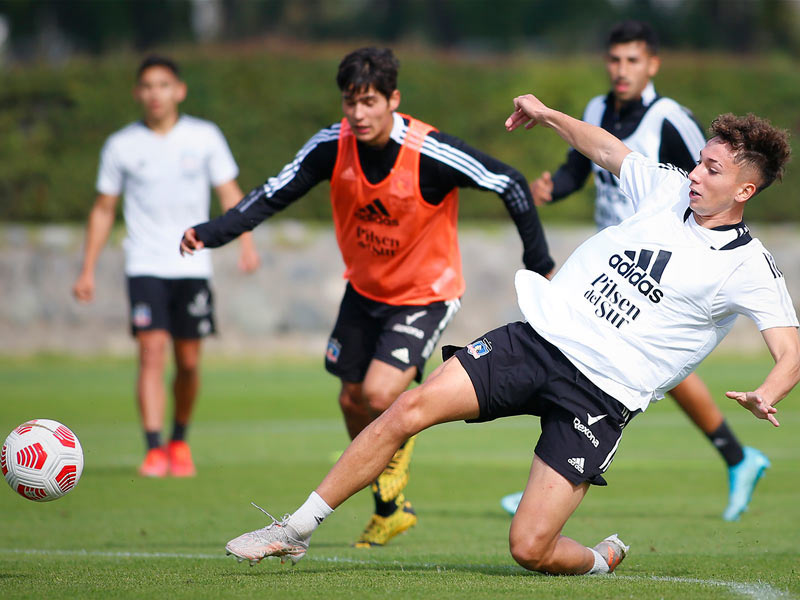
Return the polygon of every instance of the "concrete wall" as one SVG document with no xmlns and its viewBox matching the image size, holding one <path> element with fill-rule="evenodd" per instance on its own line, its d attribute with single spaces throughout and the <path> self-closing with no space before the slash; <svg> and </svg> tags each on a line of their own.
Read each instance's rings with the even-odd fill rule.
<svg viewBox="0 0 800 600">
<path fill-rule="evenodd" d="M 312 354 L 321 356 L 337 313 L 345 283 L 342 277 L 343 267 L 331 228 L 311 227 L 296 222 L 284 221 L 263 224 L 254 232 L 263 267 L 254 275 L 243 275 L 236 269 L 237 243 L 212 251 L 215 268 L 214 284 L 219 334 L 207 342 L 207 353 L 234 355 Z M 49 352 L 90 355 L 99 353 L 128 354 L 135 349 L 128 333 L 128 306 L 124 283 L 121 232 L 114 233 L 97 266 L 97 300 L 86 306 L 73 301 L 70 290 L 80 266 L 84 228 L 72 226 L 34 227 L 0 224 L 0 353 L 13 355 Z M 513 287 L 513 273 L 520 267 L 521 245 L 513 226 L 494 225 L 484 228 L 464 227 L 460 236 L 467 288 L 459 315 L 443 336 L 443 343 L 463 344 L 494 327 L 520 318 Z M 800 227 L 753 227 L 754 232 L 774 254 L 796 302 L 800 302 Z M 572 250 L 593 232 L 591 227 L 569 228 L 548 226 L 548 237 L 554 257 L 560 265 Z M 761 337 L 749 321 L 742 318 L 724 344 L 725 349 L 753 351 L 762 349 Z"/>
</svg>

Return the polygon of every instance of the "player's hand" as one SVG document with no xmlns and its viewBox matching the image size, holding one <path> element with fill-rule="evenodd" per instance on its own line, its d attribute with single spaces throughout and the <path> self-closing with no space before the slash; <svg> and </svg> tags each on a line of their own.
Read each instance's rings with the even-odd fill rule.
<svg viewBox="0 0 800 600">
<path fill-rule="evenodd" d="M 520 126 L 524 124 L 526 129 L 530 129 L 536 125 L 548 109 L 540 100 L 531 94 L 515 97 L 514 102 L 515 109 L 505 122 L 505 126 L 508 131 L 512 131 Z"/>
<path fill-rule="evenodd" d="M 72 291 L 73 295 L 79 302 L 86 303 L 90 302 L 94 299 L 95 285 L 94 277 L 93 273 L 82 272 L 73 286 Z"/>
<path fill-rule="evenodd" d="M 742 406 L 754 414 L 757 418 L 767 420 L 777 428 L 779 424 L 774 415 L 777 411 L 775 407 L 771 405 L 757 392 L 741 392 L 729 391 L 725 393 L 727 397 L 735 400 Z"/>
<path fill-rule="evenodd" d="M 246 234 L 240 238 L 240 250 L 238 264 L 239 270 L 245 273 L 251 273 L 257 270 L 260 265 L 260 258 L 250 235 Z"/>
<path fill-rule="evenodd" d="M 552 193 L 554 185 L 549 171 L 545 171 L 540 177 L 530 184 L 530 189 L 536 206 L 541 206 L 552 201 Z"/>
<path fill-rule="evenodd" d="M 193 255 L 195 251 L 200 250 L 204 248 L 204 243 L 196 238 L 196 232 L 194 228 L 189 228 L 184 233 L 180 245 L 180 251 L 181 255 Z"/>
</svg>

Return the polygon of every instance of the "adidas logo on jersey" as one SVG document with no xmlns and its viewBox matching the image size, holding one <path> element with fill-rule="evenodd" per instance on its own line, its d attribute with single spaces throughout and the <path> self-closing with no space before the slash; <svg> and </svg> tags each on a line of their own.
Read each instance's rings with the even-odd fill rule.
<svg viewBox="0 0 800 600">
<path fill-rule="evenodd" d="M 375 199 L 367 205 L 357 209 L 355 212 L 355 217 L 361 220 L 389 226 L 399 226 L 398 220 L 392 217 L 387 209 L 379 199 Z"/>
<path fill-rule="evenodd" d="M 653 259 L 654 251 L 645 249 L 637 251 L 628 250 L 623 252 L 624 257 L 618 254 L 612 255 L 609 260 L 609 264 L 626 281 L 633 286 L 643 295 L 654 303 L 658 303 L 663 297 L 663 291 L 655 285 L 660 282 L 664 271 L 672 255 L 671 251 L 659 250 L 654 261 Z"/>
<path fill-rule="evenodd" d="M 579 473 L 584 473 L 585 458 L 581 457 L 579 458 L 570 458 L 567 462 L 576 469 Z"/>
</svg>

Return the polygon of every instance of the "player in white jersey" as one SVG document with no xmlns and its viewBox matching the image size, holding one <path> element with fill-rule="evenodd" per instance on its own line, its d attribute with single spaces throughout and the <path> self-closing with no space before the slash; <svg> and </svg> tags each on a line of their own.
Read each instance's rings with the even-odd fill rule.
<svg viewBox="0 0 800 600">
<path fill-rule="evenodd" d="M 618 137 L 632 150 L 660 163 L 672 164 L 688 172 L 693 168 L 705 143 L 703 134 L 689 111 L 673 100 L 657 94 L 652 82 L 660 67 L 657 35 L 649 24 L 638 21 L 624 21 L 611 28 L 606 43 L 606 67 L 611 85 L 610 93 L 590 99 L 583 116 L 584 121 L 601 127 Z M 728 467 L 729 499 L 722 518 L 735 522 L 747 508 L 756 484 L 770 463 L 766 456 L 755 448 L 743 447 L 729 426 L 707 387 L 697 374 L 691 374 L 668 393 L 706 436 L 722 457 Z M 619 179 L 576 150 L 570 148 L 566 161 L 552 176 L 546 171 L 530 186 L 535 202 L 540 205 L 565 198 L 583 186 L 589 174 L 593 172 L 596 191 L 595 220 L 599 229 L 615 225 L 634 214 L 634 203 L 621 191 Z M 501 504 L 507 512 L 514 513 L 522 496 L 520 492 L 502 497 Z"/>
<path fill-rule="evenodd" d="M 358 435 L 305 503 L 285 519 L 231 540 L 225 548 L 240 559 L 254 563 L 269 555 L 298 561 L 306 554 L 312 533 L 335 508 L 374 479 L 405 440 L 431 425 L 456 420 L 483 421 L 510 415 L 539 414 L 542 428 L 523 498 L 510 526 L 510 551 L 516 562 L 529 569 L 554 574 L 593 574 L 613 572 L 630 549 L 614 534 L 591 548 L 560 534 L 592 483 L 600 486 L 628 422 L 693 370 L 722 339 L 739 313 L 755 320 L 776 363 L 755 391 L 726 393 L 757 417 L 778 426 L 776 405 L 800 380 L 800 342 L 797 318 L 781 274 L 760 241 L 750 236 L 742 220 L 744 204 L 781 174 L 791 152 L 786 134 L 756 117 L 721 116 L 712 124 L 713 134 L 691 175 L 634 153 L 610 133 L 546 107 L 532 95 L 515 98 L 515 110 L 505 123 L 508 130 L 540 124 L 554 129 L 565 141 L 620 178 L 622 191 L 633 200 L 636 214 L 619 225 L 602 230 L 578 248 L 551 281 L 528 271 L 519 271 L 516 280 L 519 304 L 528 322 L 513 323 L 485 334 L 447 359 L 423 384 L 402 394 L 389 408 Z"/>
<path fill-rule="evenodd" d="M 131 329 L 138 345 L 137 397 L 148 449 L 138 473 L 153 477 L 194 475 L 195 467 L 185 437 L 198 390 L 201 339 L 214 331 L 213 298 L 209 283 L 212 262 L 206 252 L 187 259 L 180 257 L 175 241 L 189 225 L 209 217 L 210 187 L 214 188 L 224 210 L 233 206 L 243 197 L 236 180 L 239 171 L 222 133 L 214 123 L 178 113 L 178 106 L 187 93 L 175 62 L 162 57 L 147 57 L 138 68 L 134 97 L 143 106 L 144 120 L 130 124 L 109 137 L 102 150 L 97 181 L 97 197 L 89 216 L 83 266 L 72 292 L 80 302 L 90 302 L 95 296 L 95 265 L 113 226 L 118 198 L 124 194 L 123 212 L 127 231 L 124 246 L 130 308 Z M 171 441 L 163 448 L 161 438 L 166 400 L 163 378 L 170 337 L 173 345 L 176 368 L 172 389 L 176 400 Z M 243 238 L 239 265 L 245 272 L 256 269 L 259 259 L 251 238 Z"/>
</svg>

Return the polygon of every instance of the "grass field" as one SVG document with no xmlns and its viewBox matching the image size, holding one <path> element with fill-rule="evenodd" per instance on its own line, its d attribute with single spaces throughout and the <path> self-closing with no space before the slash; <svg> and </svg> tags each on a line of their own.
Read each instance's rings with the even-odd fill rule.
<svg viewBox="0 0 800 600">
<path fill-rule="evenodd" d="M 383 549 L 357 550 L 349 547 L 367 520 L 372 500 L 364 491 L 345 504 L 315 533 L 309 554 L 294 568 L 268 560 L 254 568 L 223 557 L 226 540 L 264 524 L 263 514 L 248 505 L 251 499 L 279 517 L 302 502 L 347 442 L 335 400 L 336 383 L 317 362 L 234 363 L 218 359 L 206 361 L 203 392 L 190 435 L 200 475 L 190 480 L 144 480 L 134 474 L 143 450 L 132 398 L 134 364 L 129 360 L 45 358 L 0 360 L 0 431 L 3 435 L 28 418 L 53 418 L 67 423 L 81 438 L 87 463 L 78 488 L 57 502 L 38 504 L 23 499 L 6 487 L 0 493 L 0 598 L 490 598 L 800 598 L 800 404 L 797 392 L 778 407 L 782 427 L 775 429 L 735 406 L 726 404 L 725 412 L 742 441 L 765 450 L 774 463 L 759 487 L 750 510 L 739 523 L 725 523 L 719 518 L 726 501 L 726 473 L 716 453 L 668 400 L 654 406 L 630 426 L 603 488 L 593 488 L 564 532 L 590 545 L 616 531 L 633 549 L 615 576 L 596 578 L 546 577 L 528 573 L 514 563 L 507 550 L 508 516 L 499 508 L 499 498 L 524 484 L 538 428 L 536 418 L 522 417 L 483 425 L 447 424 L 420 435 L 407 492 L 421 518 L 418 526 Z M 722 357 L 708 361 L 700 371 L 719 398 L 726 389 L 752 389 L 771 363 L 768 358 L 738 360 Z"/>
</svg>

